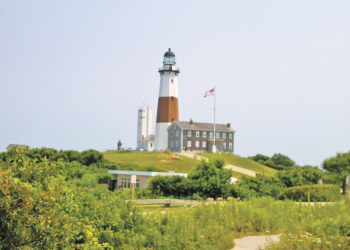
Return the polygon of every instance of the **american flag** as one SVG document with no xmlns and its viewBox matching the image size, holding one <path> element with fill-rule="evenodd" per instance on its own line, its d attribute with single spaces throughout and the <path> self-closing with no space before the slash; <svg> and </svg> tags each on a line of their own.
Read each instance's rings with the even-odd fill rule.
<svg viewBox="0 0 350 250">
<path fill-rule="evenodd" d="M 210 96 L 214 96 L 214 87 L 213 89 L 206 92 L 204 97 Z"/>
</svg>

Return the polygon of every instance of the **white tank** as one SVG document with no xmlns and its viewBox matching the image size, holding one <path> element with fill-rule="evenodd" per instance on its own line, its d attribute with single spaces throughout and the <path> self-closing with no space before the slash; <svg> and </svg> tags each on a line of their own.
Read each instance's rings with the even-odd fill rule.
<svg viewBox="0 0 350 250">
<path fill-rule="evenodd" d="M 149 105 L 147 108 L 145 107 L 138 109 L 138 116 L 137 135 L 137 142 L 142 139 L 146 137 L 152 133 L 152 120 L 153 116 L 152 115 L 153 111 L 151 107 Z M 138 146 L 137 144 L 136 149 Z"/>
</svg>

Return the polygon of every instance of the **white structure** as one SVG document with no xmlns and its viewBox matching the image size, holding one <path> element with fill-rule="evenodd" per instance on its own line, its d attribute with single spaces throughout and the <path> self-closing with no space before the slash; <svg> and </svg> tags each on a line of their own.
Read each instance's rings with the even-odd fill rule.
<svg viewBox="0 0 350 250">
<path fill-rule="evenodd" d="M 158 105 L 156 129 L 154 141 L 155 146 L 154 149 L 156 151 L 162 151 L 167 149 L 168 143 L 168 136 L 167 129 L 170 124 L 174 121 L 179 121 L 178 106 L 178 75 L 180 71 L 178 67 L 176 67 L 175 54 L 169 49 L 164 55 L 163 67 L 159 68 L 160 78 L 160 84 Z"/>
<path fill-rule="evenodd" d="M 149 105 L 147 108 L 143 107 L 138 110 L 138 117 L 137 138 L 137 150 L 153 151 L 154 145 L 154 136 L 152 133 L 152 125 L 153 111 L 152 109 Z"/>
<path fill-rule="evenodd" d="M 149 184 L 148 181 L 152 178 L 158 175 L 165 176 L 174 176 L 174 175 L 186 177 L 187 179 L 187 174 L 181 173 L 175 173 L 170 171 L 166 172 L 157 172 L 137 171 L 133 171 L 113 170 L 109 170 L 108 173 L 113 174 L 113 178 L 112 181 L 114 182 L 113 187 L 113 189 L 121 190 L 125 188 L 131 188 L 131 175 L 136 175 L 136 187 L 143 188 L 147 188 Z"/>
<path fill-rule="evenodd" d="M 142 151 L 153 151 L 154 147 L 154 135 L 150 135 L 148 136 L 143 139 L 138 141 L 137 150 Z"/>
</svg>

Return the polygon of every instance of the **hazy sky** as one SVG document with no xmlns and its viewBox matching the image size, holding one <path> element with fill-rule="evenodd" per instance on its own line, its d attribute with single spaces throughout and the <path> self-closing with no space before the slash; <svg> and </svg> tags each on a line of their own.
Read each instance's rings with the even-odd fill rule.
<svg viewBox="0 0 350 250">
<path fill-rule="evenodd" d="M 104 150 L 117 147 L 117 142 L 120 138 L 125 147 L 136 147 L 137 108 L 147 101 L 153 107 L 155 123 L 160 77 L 157 69 L 162 66 L 163 55 L 169 47 L 176 55 L 177 65 L 181 70 L 179 77 L 179 112 L 180 120 L 188 121 L 191 117 L 196 122 L 213 122 L 213 97 L 203 98 L 204 92 L 217 86 L 217 123 L 231 123 L 235 131 L 235 153 L 245 157 L 259 153 L 269 155 L 279 152 L 287 155 L 300 164 L 320 165 L 325 158 L 350 150 L 350 1 L 187 1 L 8 1 L 0 0 L 0 152 L 10 143 L 26 144 L 32 147 L 48 147 L 79 150 L 90 149 Z"/>
</svg>

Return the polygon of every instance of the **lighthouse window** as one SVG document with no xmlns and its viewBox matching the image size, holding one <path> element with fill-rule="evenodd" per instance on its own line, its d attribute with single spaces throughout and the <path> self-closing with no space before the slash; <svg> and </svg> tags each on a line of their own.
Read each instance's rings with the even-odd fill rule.
<svg viewBox="0 0 350 250">
<path fill-rule="evenodd" d="M 172 95 L 172 100 L 174 100 L 174 97 Z"/>
<path fill-rule="evenodd" d="M 173 79 L 171 79 L 171 83 L 173 83 Z"/>
</svg>

